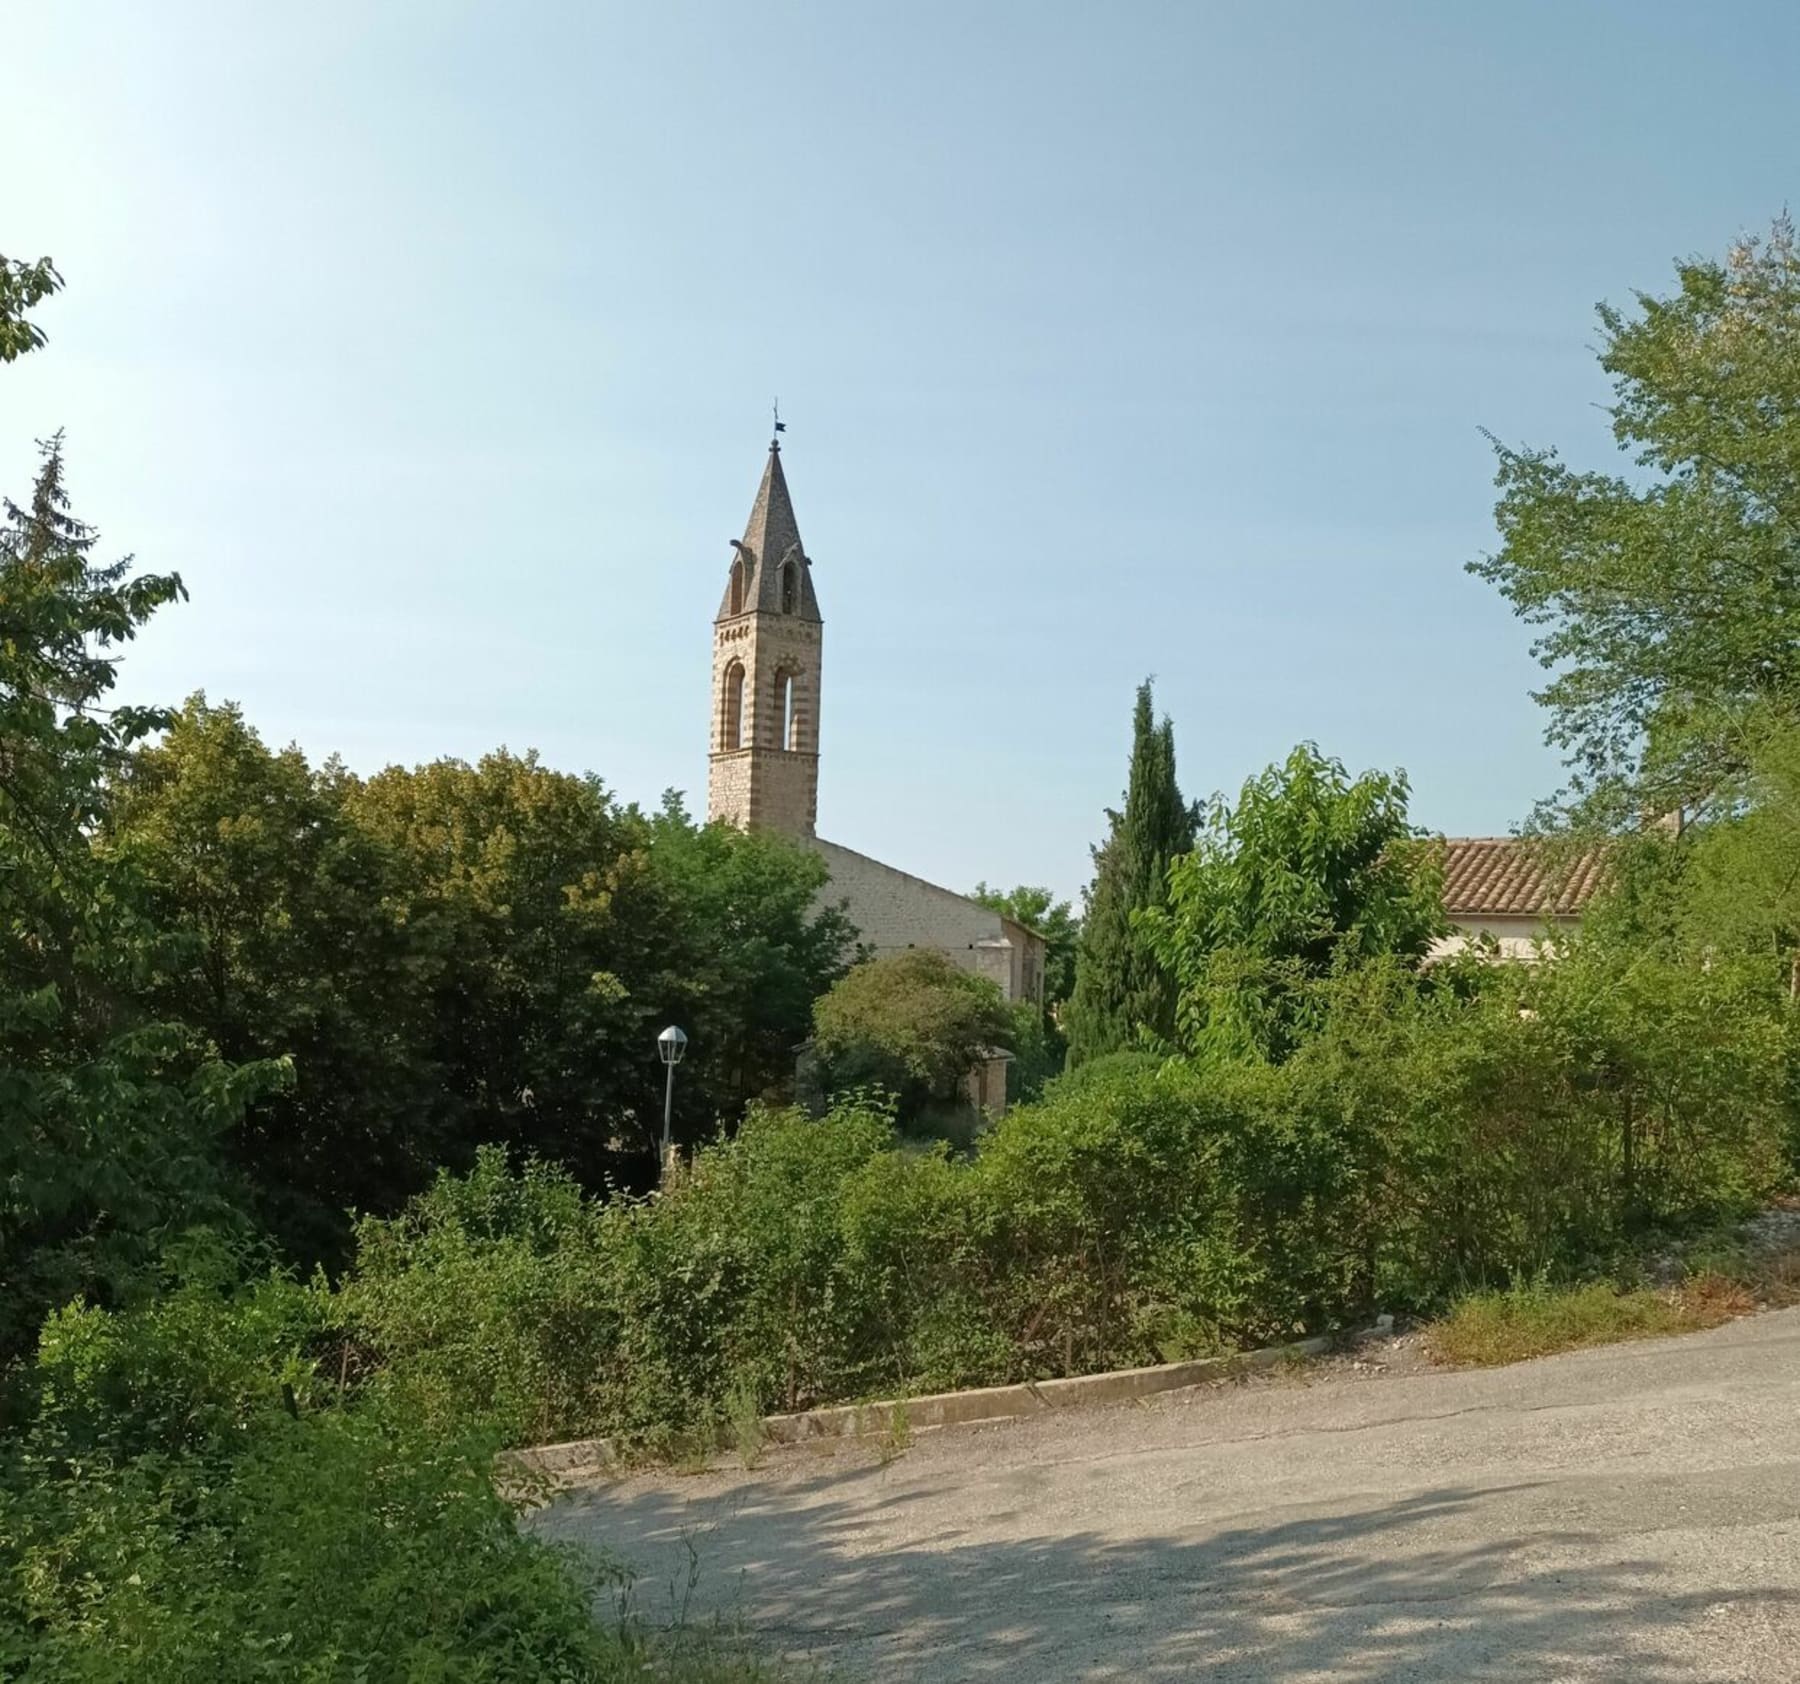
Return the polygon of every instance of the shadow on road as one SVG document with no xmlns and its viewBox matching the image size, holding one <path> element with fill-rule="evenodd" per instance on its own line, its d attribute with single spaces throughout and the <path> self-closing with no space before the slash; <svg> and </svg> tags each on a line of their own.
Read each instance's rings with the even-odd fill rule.
<svg viewBox="0 0 1800 1684">
<path fill-rule="evenodd" d="M 1533 1487 L 1449 1488 L 1357 1508 L 1210 1531 L 1206 1536 L 1115 1540 L 1091 1534 L 997 1540 L 954 1528 L 879 1548 L 880 1515 L 939 1494 L 930 1487 L 879 1493 L 872 1469 L 800 1481 L 748 1482 L 698 1504 L 667 1488 L 608 1487 L 570 1497 L 544 1518 L 547 1533 L 615 1546 L 642 1570 L 639 1609 L 654 1620 L 696 1563 L 695 1611 L 736 1621 L 778 1650 L 841 1665 L 851 1676 L 900 1681 L 1005 1676 L 1032 1683 L 1089 1678 L 1290 1680 L 1614 1678 L 1648 1684 L 1753 1674 L 1694 1670 L 1695 1629 L 1787 1630 L 1797 1593 L 1786 1586 L 1671 1595 L 1650 1562 L 1622 1558 L 1605 1532 L 1545 1530 L 1542 1513 L 1526 1523 Z M 1024 1492 L 1014 1522 L 1030 1511 Z"/>
</svg>

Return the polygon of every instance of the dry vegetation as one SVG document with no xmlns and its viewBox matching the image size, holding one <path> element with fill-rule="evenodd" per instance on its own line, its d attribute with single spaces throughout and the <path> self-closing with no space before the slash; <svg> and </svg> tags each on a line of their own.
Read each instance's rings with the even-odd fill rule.
<svg viewBox="0 0 1800 1684">
<path fill-rule="evenodd" d="M 1800 1249 L 1759 1257 L 1736 1255 L 1711 1260 L 1674 1286 L 1622 1288 L 1609 1282 L 1563 1287 L 1540 1283 L 1469 1295 L 1425 1331 L 1427 1348 L 1435 1361 L 1449 1365 L 1496 1366 L 1578 1348 L 1702 1330 L 1763 1309 L 1800 1304 Z"/>
</svg>

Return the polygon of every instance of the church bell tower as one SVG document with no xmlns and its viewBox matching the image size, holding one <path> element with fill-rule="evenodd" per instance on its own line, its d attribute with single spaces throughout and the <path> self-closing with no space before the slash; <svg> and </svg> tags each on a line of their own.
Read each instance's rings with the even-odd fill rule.
<svg viewBox="0 0 1800 1684">
<path fill-rule="evenodd" d="M 746 828 L 768 829 L 796 837 L 812 837 L 816 824 L 822 620 L 787 487 L 776 436 L 742 539 L 734 542 L 725 594 L 715 621 L 712 678 L 712 738 L 709 762 L 708 816 Z"/>
</svg>

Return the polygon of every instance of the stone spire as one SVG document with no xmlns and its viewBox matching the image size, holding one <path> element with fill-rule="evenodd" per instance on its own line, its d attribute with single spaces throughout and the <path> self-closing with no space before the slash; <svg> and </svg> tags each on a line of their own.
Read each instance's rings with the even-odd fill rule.
<svg viewBox="0 0 1800 1684">
<path fill-rule="evenodd" d="M 730 579 L 717 618 L 723 620 L 744 612 L 789 612 L 816 623 L 822 619 L 812 581 L 809 560 L 805 555 L 781 461 L 779 438 L 771 441 L 764 473 L 741 540 L 733 545 L 741 572 Z M 792 600 L 783 602 L 783 565 L 792 565 Z M 733 588 L 742 593 L 734 605 Z"/>
</svg>

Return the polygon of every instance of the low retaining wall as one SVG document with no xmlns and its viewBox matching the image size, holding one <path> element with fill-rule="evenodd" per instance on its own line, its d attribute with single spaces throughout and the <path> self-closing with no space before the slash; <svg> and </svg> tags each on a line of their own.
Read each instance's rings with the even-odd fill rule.
<svg viewBox="0 0 1800 1684">
<path fill-rule="evenodd" d="M 1200 1385 L 1290 1360 L 1324 1354 L 1334 1343 L 1333 1336 L 1318 1336 L 1279 1346 L 1214 1358 L 1057 1379 L 826 1408 L 764 1417 L 762 1424 L 765 1441 L 779 1445 L 883 1435 L 903 1429 L 908 1433 L 1021 1418 L 1058 1408 L 1123 1402 Z M 536 1447 L 509 1453 L 512 1462 L 540 1475 L 561 1478 L 616 1468 L 622 1459 L 611 1439 L 597 1438 Z"/>
</svg>

